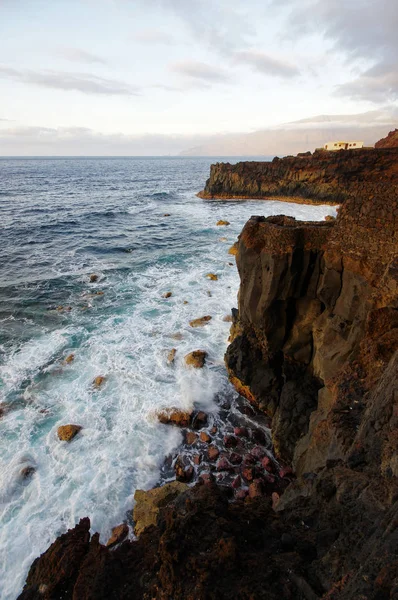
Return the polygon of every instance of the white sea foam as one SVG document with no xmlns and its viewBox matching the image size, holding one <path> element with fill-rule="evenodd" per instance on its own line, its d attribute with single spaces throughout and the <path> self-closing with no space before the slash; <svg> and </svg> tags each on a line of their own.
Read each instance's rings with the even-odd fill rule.
<svg viewBox="0 0 398 600">
<path fill-rule="evenodd" d="M 274 202 L 257 202 L 208 204 L 189 196 L 186 203 L 162 204 L 162 211 L 171 213 L 170 227 L 193 228 L 199 247 L 186 247 L 180 264 L 162 262 L 162 256 L 143 272 L 109 275 L 100 283 L 105 296 L 91 301 L 93 308 L 86 311 L 72 310 L 67 323 L 23 344 L 7 357 L 0 368 L 1 392 L 6 399 L 15 391 L 14 408 L 1 420 L 0 501 L 0 597 L 5 600 L 13 600 L 20 590 L 30 564 L 61 533 L 85 516 L 90 516 L 93 531 L 100 531 L 101 542 L 106 542 L 112 527 L 120 523 L 133 505 L 134 490 L 148 488 L 157 482 L 162 461 L 182 441 L 179 430 L 158 424 L 153 413 L 161 407 L 200 407 L 208 411 L 216 411 L 215 394 L 229 387 L 223 364 L 229 329 L 223 318 L 235 306 L 239 281 L 234 258 L 227 253 L 250 214 L 287 214 L 303 219 L 318 219 L 335 212 L 331 207 L 308 206 Z M 184 362 L 185 354 L 197 348 L 208 351 L 207 367 L 202 370 L 188 369 Z M 57 439 L 57 426 L 74 422 L 84 428 L 70 444 Z M 189 320 L 205 315 L 213 317 L 203 328 L 190 328 Z M 177 349 L 175 366 L 168 366 L 167 353 L 173 346 Z M 93 389 L 92 381 L 98 374 L 107 378 L 101 389 Z M 24 479 L 20 472 L 27 466 L 35 469 L 33 476 Z M 230 227 L 215 227 L 219 218 L 229 219 Z M 67 366 L 62 360 L 72 351 L 76 359 Z M 205 279 L 208 272 L 218 273 L 218 282 Z M 169 299 L 161 297 L 167 290 L 173 292 Z M 130 300 L 122 305 L 127 290 Z M 177 332 L 183 337 L 179 340 L 172 338 Z"/>
</svg>

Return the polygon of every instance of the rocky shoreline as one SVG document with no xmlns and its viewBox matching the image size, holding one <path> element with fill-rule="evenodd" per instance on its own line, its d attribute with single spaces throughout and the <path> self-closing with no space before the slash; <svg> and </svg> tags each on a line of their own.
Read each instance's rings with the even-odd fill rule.
<svg viewBox="0 0 398 600">
<path fill-rule="evenodd" d="M 117 531 L 107 547 L 100 543 L 97 533 L 90 537 L 90 521 L 83 518 L 75 528 L 60 536 L 32 565 L 20 599 L 120 599 L 197 600 L 202 599 L 391 600 L 398 595 L 398 149 L 376 151 L 356 151 L 353 159 L 335 155 L 283 159 L 293 181 L 294 170 L 301 179 L 299 164 L 315 165 L 325 160 L 334 165 L 334 180 L 321 185 L 322 170 L 317 171 L 313 187 L 299 186 L 304 195 L 321 188 L 320 201 L 338 197 L 343 204 L 335 221 L 301 222 L 286 216 L 252 217 L 245 226 L 234 249 L 241 282 L 237 309 L 233 310 L 230 343 L 225 358 L 229 376 L 238 393 L 226 401 L 221 399 L 217 418 L 201 412 L 182 413 L 172 409 L 157 416 L 163 425 L 183 428 L 185 442 L 176 454 L 167 458 L 161 474 L 165 486 L 137 493 L 134 517 L 137 540 L 126 540 L 126 528 Z M 260 163 L 242 163 L 235 169 L 249 177 Z M 232 165 L 214 165 L 211 173 L 233 173 Z"/>
</svg>

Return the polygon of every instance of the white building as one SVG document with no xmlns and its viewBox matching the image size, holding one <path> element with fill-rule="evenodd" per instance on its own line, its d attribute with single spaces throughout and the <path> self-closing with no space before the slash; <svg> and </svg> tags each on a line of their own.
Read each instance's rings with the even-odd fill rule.
<svg viewBox="0 0 398 600">
<path fill-rule="evenodd" d="M 353 149 L 363 148 L 365 142 L 361 141 L 337 141 L 335 142 L 329 142 L 324 145 L 324 149 L 330 151 Z"/>
</svg>

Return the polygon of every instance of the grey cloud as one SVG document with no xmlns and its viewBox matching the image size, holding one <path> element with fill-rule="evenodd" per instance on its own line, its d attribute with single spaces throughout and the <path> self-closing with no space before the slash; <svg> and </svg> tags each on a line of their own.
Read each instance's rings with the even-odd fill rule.
<svg viewBox="0 0 398 600">
<path fill-rule="evenodd" d="M 248 65 L 257 71 L 267 75 L 276 76 L 284 78 L 291 78 L 297 76 L 300 72 L 298 68 L 294 65 L 285 61 L 275 58 L 264 53 L 250 50 L 235 53 L 233 59 L 235 63 Z"/>
<path fill-rule="evenodd" d="M 166 32 L 154 29 L 149 29 L 138 32 L 134 35 L 134 39 L 142 43 L 149 44 L 163 44 L 170 45 L 174 44 L 174 40 L 172 36 Z"/>
<path fill-rule="evenodd" d="M 106 60 L 90 52 L 81 49 L 70 47 L 72 48 L 64 48 L 58 51 L 59 56 L 63 57 L 65 59 L 73 62 L 93 64 L 106 64 Z"/>
<path fill-rule="evenodd" d="M 288 20 L 287 30 L 291 38 L 315 32 L 320 33 L 331 43 L 334 52 L 340 52 L 348 59 L 362 66 L 362 73 L 352 81 L 338 87 L 337 92 L 356 99 L 382 103 L 398 99 L 398 83 L 396 74 L 398 70 L 398 11 L 397 0 L 358 0 L 354 1 L 340 0 L 301 0 L 300 5 L 294 0 L 285 0 L 284 5 L 292 8 Z M 271 0 L 274 7 L 278 5 L 276 0 Z M 364 61 L 369 65 L 363 70 Z"/>
<path fill-rule="evenodd" d="M 96 76 L 91 74 L 77 73 L 70 73 L 51 71 L 36 71 L 25 69 L 16 69 L 0 65 L 0 77 L 11 79 L 23 83 L 32 84 L 48 88 L 55 89 L 79 91 L 88 94 L 113 95 L 123 95 L 128 96 L 135 95 L 139 95 L 139 88 L 117 80 L 109 79 Z"/>
<path fill-rule="evenodd" d="M 190 61 L 183 61 L 170 65 L 170 70 L 182 76 L 202 82 L 213 83 L 220 83 L 229 81 L 229 76 L 221 69 L 202 62 Z"/>
</svg>

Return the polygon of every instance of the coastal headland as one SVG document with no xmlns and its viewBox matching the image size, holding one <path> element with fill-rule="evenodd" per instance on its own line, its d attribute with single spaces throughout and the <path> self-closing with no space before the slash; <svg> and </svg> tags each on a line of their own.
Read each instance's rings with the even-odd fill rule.
<svg viewBox="0 0 398 600">
<path fill-rule="evenodd" d="M 182 459 L 171 466 L 178 481 L 136 496 L 135 529 L 139 539 L 123 541 L 127 530 L 105 547 L 97 534 L 90 536 L 90 521 L 86 518 L 58 539 L 32 565 L 20 599 L 114 599 L 203 600 L 207 599 L 278 600 L 388 600 L 398 596 L 398 147 L 287 158 L 268 163 L 214 164 L 203 197 L 243 197 L 298 196 L 315 203 L 341 203 L 336 221 L 301 222 L 287 216 L 252 217 L 244 227 L 234 251 L 240 279 L 237 309 L 233 309 L 230 342 L 225 359 L 230 378 L 240 395 L 240 412 L 223 406 L 219 423 L 209 422 L 205 413 L 159 415 L 161 422 L 186 428 L 185 449 L 199 435 L 204 444 L 222 435 L 223 455 L 204 458 L 211 466 L 208 477 L 193 478 L 194 468 Z M 264 434 L 270 419 L 272 441 Z M 204 355 L 198 368 L 206 368 Z"/>
<path fill-rule="evenodd" d="M 349 150 L 342 152 L 329 152 L 321 150 L 296 156 L 290 156 L 282 158 L 275 157 L 272 162 L 240 162 L 234 165 L 227 163 L 216 163 L 211 166 L 210 176 L 203 191 L 199 192 L 198 196 L 203 199 L 270 199 L 301 203 L 320 204 L 340 204 L 353 195 L 367 195 L 370 189 L 376 194 L 382 194 L 386 199 L 390 195 L 389 186 L 398 182 L 398 146 L 378 149 L 367 149 Z"/>
</svg>

